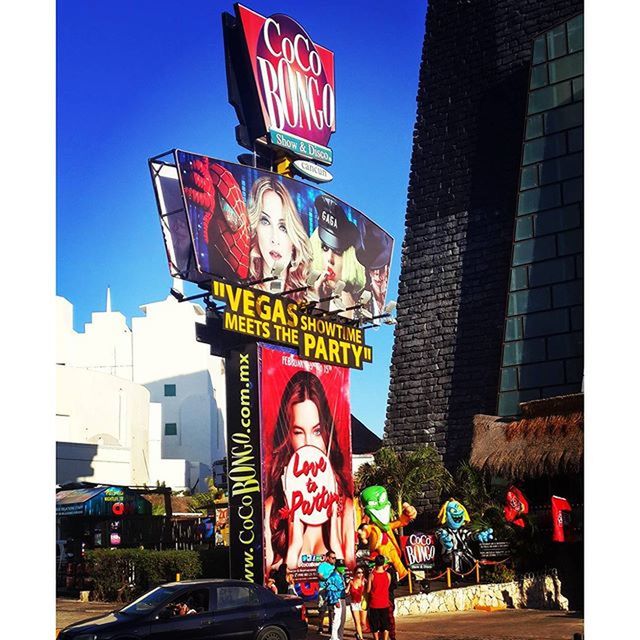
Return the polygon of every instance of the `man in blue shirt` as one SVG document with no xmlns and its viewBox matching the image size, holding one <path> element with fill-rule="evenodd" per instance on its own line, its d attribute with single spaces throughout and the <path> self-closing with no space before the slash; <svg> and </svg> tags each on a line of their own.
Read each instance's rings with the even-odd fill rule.
<svg viewBox="0 0 640 640">
<path fill-rule="evenodd" d="M 322 633 L 323 629 L 323 623 L 325 614 L 328 608 L 329 618 L 329 628 L 330 630 L 333 617 L 332 612 L 333 607 L 328 607 L 327 598 L 327 580 L 335 570 L 336 558 L 336 554 L 329 549 L 325 555 L 325 560 L 317 567 L 317 572 L 319 584 L 318 605 L 318 611 L 320 618 L 318 633 Z"/>
<path fill-rule="evenodd" d="M 344 630 L 346 619 L 345 581 L 343 575 L 346 569 L 343 561 L 338 560 L 334 569 L 326 578 L 326 601 L 330 612 L 331 626 L 331 640 L 343 640 Z"/>
</svg>

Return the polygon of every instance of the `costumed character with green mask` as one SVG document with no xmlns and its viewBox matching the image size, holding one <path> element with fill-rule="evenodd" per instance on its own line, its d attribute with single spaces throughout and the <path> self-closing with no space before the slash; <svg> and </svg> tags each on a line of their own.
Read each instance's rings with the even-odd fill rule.
<svg viewBox="0 0 640 640">
<path fill-rule="evenodd" d="M 360 498 L 365 516 L 364 523 L 360 528 L 361 535 L 366 541 L 372 554 L 381 555 L 389 560 L 398 574 L 399 581 L 409 573 L 402 562 L 401 550 L 393 531 L 408 524 L 415 519 L 417 512 L 415 508 L 406 502 L 402 504 L 402 512 L 397 520 L 390 521 L 391 505 L 385 488 L 381 486 L 370 486 L 361 491 Z"/>
<path fill-rule="evenodd" d="M 485 530 L 474 532 L 463 526 L 471 520 L 465 507 L 455 499 L 451 498 L 443 504 L 438 514 L 438 519 L 443 526 L 436 531 L 442 548 L 442 557 L 445 563 L 458 573 L 462 573 L 471 569 L 476 561 L 469 546 L 470 541 L 488 542 L 493 539 L 493 529 L 489 528 Z"/>
</svg>

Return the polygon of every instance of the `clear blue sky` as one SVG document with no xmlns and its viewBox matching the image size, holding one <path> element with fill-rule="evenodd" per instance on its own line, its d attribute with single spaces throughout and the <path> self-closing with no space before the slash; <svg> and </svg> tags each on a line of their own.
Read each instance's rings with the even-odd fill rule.
<svg viewBox="0 0 640 640">
<path fill-rule="evenodd" d="M 227 99 L 220 13 L 233 10 L 232 1 L 194 0 L 184 3 L 162 0 L 111 0 L 107 2 L 64 0 L 57 3 L 57 269 L 56 290 L 74 305 L 76 330 L 82 330 L 92 311 L 104 310 L 106 285 L 111 287 L 113 308 L 130 317 L 140 314 L 139 305 L 166 297 L 171 285 L 146 159 L 175 147 L 233 161 L 243 151 L 234 140 L 235 115 Z M 337 129 L 329 145 L 334 149 L 333 180 L 326 189 L 367 214 L 396 238 L 390 281 L 390 298 L 397 295 L 418 75 L 427 1 L 407 0 L 391 4 L 360 1 L 302 2 L 254 0 L 245 4 L 264 15 L 285 12 L 297 20 L 317 43 L 335 51 Z M 374 346 L 374 363 L 352 374 L 352 413 L 381 436 L 386 410 L 393 328 L 367 331 L 367 341 Z"/>
</svg>

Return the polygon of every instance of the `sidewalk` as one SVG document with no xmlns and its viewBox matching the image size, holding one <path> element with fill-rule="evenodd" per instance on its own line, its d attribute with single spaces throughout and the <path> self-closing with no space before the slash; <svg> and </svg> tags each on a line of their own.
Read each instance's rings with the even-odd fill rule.
<svg viewBox="0 0 640 640">
<path fill-rule="evenodd" d="M 396 619 L 397 636 L 399 640 L 573 640 L 575 633 L 583 633 L 583 618 L 581 614 L 558 611 L 526 610 L 510 610 L 496 612 L 464 611 L 454 613 L 401 617 Z M 57 628 L 61 628 L 74 622 L 107 613 L 123 605 L 115 603 L 85 602 L 58 598 L 56 602 L 56 612 Z M 329 636 L 317 634 L 317 619 L 311 618 L 308 637 L 309 640 L 327 640 Z M 353 640 L 353 621 L 348 618 L 344 640 Z"/>
<path fill-rule="evenodd" d="M 548 611 L 525 609 L 509 609 L 502 611 L 491 612 L 473 611 L 462 611 L 453 613 L 403 617 L 396 619 L 397 636 L 399 640 L 573 640 L 575 633 L 584 634 L 582 614 L 570 613 L 559 611 Z"/>
<path fill-rule="evenodd" d="M 81 602 L 77 600 L 62 598 L 56 598 L 56 628 L 60 629 L 73 623 L 89 618 L 103 615 L 123 606 L 122 604 L 97 602 Z"/>
</svg>

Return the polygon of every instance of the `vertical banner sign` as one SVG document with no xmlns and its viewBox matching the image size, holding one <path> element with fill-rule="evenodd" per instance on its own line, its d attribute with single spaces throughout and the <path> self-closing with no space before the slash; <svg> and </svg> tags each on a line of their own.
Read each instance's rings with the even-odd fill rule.
<svg viewBox="0 0 640 640">
<path fill-rule="evenodd" d="M 257 345 L 253 343 L 229 353 L 226 369 L 227 405 L 227 443 L 229 514 L 230 577 L 257 583 L 263 583 L 263 561 L 262 508 L 260 432 L 258 382 L 258 358 Z"/>
<path fill-rule="evenodd" d="M 285 563 L 292 570 L 299 595 L 313 597 L 317 589 L 317 567 L 329 548 L 350 567 L 355 566 L 355 538 L 348 369 L 302 359 L 290 350 L 260 345 L 260 381 L 261 431 L 264 455 L 262 473 L 263 483 L 265 552 L 264 562 L 266 578 Z"/>
</svg>

